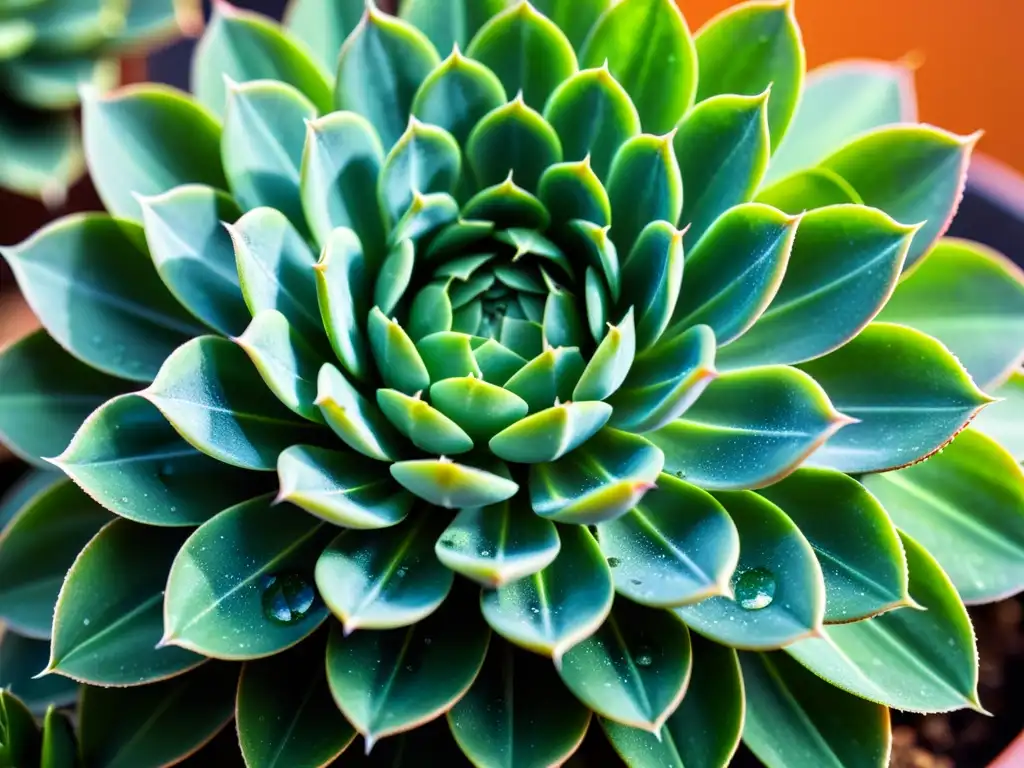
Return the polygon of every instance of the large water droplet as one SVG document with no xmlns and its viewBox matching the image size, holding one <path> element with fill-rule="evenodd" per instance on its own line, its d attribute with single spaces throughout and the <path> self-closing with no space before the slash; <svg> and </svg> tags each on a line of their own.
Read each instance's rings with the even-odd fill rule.
<svg viewBox="0 0 1024 768">
<path fill-rule="evenodd" d="M 733 585 L 737 603 L 746 610 L 758 610 L 768 607 L 773 601 L 776 589 L 776 579 L 770 571 L 761 567 L 744 570 L 733 577 Z"/>
<path fill-rule="evenodd" d="M 290 624 L 299 621 L 310 611 L 316 600 L 316 593 L 310 581 L 298 573 L 288 572 L 265 576 L 263 581 L 262 605 L 265 616 L 272 621 L 282 624 Z"/>
</svg>

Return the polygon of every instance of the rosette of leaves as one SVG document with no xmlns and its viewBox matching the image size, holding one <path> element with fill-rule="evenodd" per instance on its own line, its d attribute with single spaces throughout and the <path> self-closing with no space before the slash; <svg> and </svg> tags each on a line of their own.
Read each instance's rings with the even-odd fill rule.
<svg viewBox="0 0 1024 768">
<path fill-rule="evenodd" d="M 194 31 L 203 24 L 198 0 L 0 0 L 0 187 L 53 204 L 60 204 L 69 187 L 84 173 L 85 164 L 76 112 L 83 90 L 107 91 L 120 80 L 119 58 L 139 54 L 183 32 Z"/>
<path fill-rule="evenodd" d="M 848 63 L 805 74 L 801 38 L 789 3 L 743 2 L 693 35 L 670 0 L 407 3 L 394 18 L 360 2 L 295 4 L 283 26 L 221 3 L 196 52 L 193 98 L 162 87 L 136 87 L 85 102 L 85 148 L 91 172 L 110 213 L 65 218 L 4 253 L 45 328 L 0 358 L 0 432 L 15 451 L 58 468 L 14 515 L 0 544 L 0 616 L 46 659 L 8 667 L 84 684 L 78 709 L 80 750 L 87 766 L 159 766 L 184 760 L 220 732 L 249 767 L 381 763 L 545 767 L 603 747 L 631 766 L 727 765 L 741 738 L 769 766 L 885 765 L 891 743 L 887 707 L 926 712 L 978 707 L 976 646 L 964 603 L 997 599 L 1024 586 L 1024 489 L 1019 446 L 1024 280 L 1003 258 L 975 244 L 941 238 L 959 200 L 974 140 L 915 123 L 908 75 L 895 65 Z M 997 396 L 998 418 L 964 429 Z"/>
</svg>

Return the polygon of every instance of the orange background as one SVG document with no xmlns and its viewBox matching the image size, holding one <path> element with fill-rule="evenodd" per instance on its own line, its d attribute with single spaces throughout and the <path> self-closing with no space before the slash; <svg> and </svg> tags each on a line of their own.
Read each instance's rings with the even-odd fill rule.
<svg viewBox="0 0 1024 768">
<path fill-rule="evenodd" d="M 1024 171 L 1024 0 L 795 0 L 795 12 L 803 33 L 810 68 L 840 58 L 869 57 L 895 61 L 910 55 L 924 59 L 916 75 L 921 120 L 965 135 L 982 128 L 986 132 L 977 149 Z M 677 0 L 694 33 L 714 14 L 734 4 L 735 0 Z"/>
</svg>

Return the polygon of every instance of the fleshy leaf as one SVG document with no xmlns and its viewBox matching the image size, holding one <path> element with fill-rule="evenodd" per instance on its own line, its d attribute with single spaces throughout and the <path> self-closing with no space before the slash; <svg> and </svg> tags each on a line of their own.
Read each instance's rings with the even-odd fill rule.
<svg viewBox="0 0 1024 768">
<path fill-rule="evenodd" d="M 29 637 L 41 639 L 50 637 L 53 607 L 65 575 L 80 550 L 104 524 L 111 520 L 111 515 L 68 480 L 53 485 L 33 496 L 6 527 L 0 540 L 0 617 L 8 629 Z"/>
<path fill-rule="evenodd" d="M 268 387 L 289 410 L 306 419 L 318 423 L 324 423 L 324 418 L 315 403 L 317 396 L 317 378 L 320 356 L 295 330 L 284 315 L 276 309 L 264 309 L 255 316 L 247 329 L 235 342 L 247 353 Z"/>
<path fill-rule="evenodd" d="M 441 52 L 452 50 L 454 46 L 465 48 L 481 26 L 504 9 L 507 4 L 506 0 L 404 0 L 400 5 L 400 16 L 425 34 L 437 50 Z"/>
<path fill-rule="evenodd" d="M 413 117 L 399 140 L 391 149 L 382 167 L 378 185 L 378 197 L 381 208 L 388 213 L 392 221 L 398 221 L 411 206 L 416 193 L 453 192 L 461 170 L 461 155 L 458 143 L 448 132 L 441 128 L 421 122 Z"/>
<path fill-rule="evenodd" d="M 863 205 L 861 197 L 842 177 L 830 170 L 820 167 L 816 167 L 797 172 L 761 190 L 754 200 L 777 208 L 788 214 L 795 215 L 814 209 L 832 205 L 849 204 Z"/>
<path fill-rule="evenodd" d="M 873 768 L 888 763 L 891 737 L 888 711 L 884 708 L 858 698 L 823 681 L 780 652 L 765 654 L 740 653 L 747 707 L 742 740 L 765 765 L 771 768 L 792 768 L 796 766 L 835 766 Z"/>
<path fill-rule="evenodd" d="M 757 492 L 779 507 L 796 523 L 815 551 L 824 576 L 827 598 L 825 623 L 839 623 L 859 620 L 896 608 L 912 605 L 908 592 L 906 559 L 895 527 L 887 514 L 889 510 L 852 478 L 839 472 L 806 468 L 800 469 L 780 482 Z M 823 505 L 827 501 L 828 512 L 823 515 Z"/>
<path fill-rule="evenodd" d="M 625 0 L 606 10 L 584 43 L 580 56 L 583 67 L 598 67 L 607 62 L 611 72 L 629 95 L 639 114 L 645 133 L 667 133 L 692 105 L 697 88 L 697 58 L 690 32 L 681 12 L 671 0 Z"/>
<path fill-rule="evenodd" d="M 398 483 L 419 497 L 437 506 L 452 509 L 492 505 L 512 497 L 519 490 L 519 485 L 507 477 L 507 469 L 503 470 L 506 476 L 484 469 L 457 463 L 443 457 L 439 459 L 420 459 L 391 463 L 390 472 Z"/>
<path fill-rule="evenodd" d="M 462 55 L 458 50 L 454 50 L 449 57 L 431 72 L 419 87 L 412 105 L 412 114 L 423 122 L 438 126 L 448 131 L 461 146 L 465 146 L 471 131 L 483 116 L 505 103 L 506 95 L 500 80 L 485 66 Z"/>
<path fill-rule="evenodd" d="M 627 600 L 618 600 L 602 626 L 591 636 L 571 649 L 563 656 L 559 673 L 567 687 L 596 713 L 620 723 L 657 733 L 682 701 L 692 668 L 689 634 L 684 624 L 673 613 L 637 605 Z"/>
<path fill-rule="evenodd" d="M 454 455 L 472 450 L 474 444 L 472 438 L 456 423 L 420 397 L 412 397 L 396 390 L 383 388 L 376 391 L 377 402 L 385 416 L 417 447 L 428 453 L 444 455 Z"/>
<path fill-rule="evenodd" d="M 281 212 L 264 206 L 250 211 L 228 228 L 233 243 L 241 289 L 247 305 L 254 317 L 265 310 L 278 310 L 302 339 L 314 347 L 321 345 L 324 334 L 322 321 L 317 311 L 317 297 L 313 269 L 316 257 L 300 233 Z"/>
<path fill-rule="evenodd" d="M 241 83 L 254 80 L 270 80 L 287 84 L 305 95 L 321 113 L 330 112 L 332 103 L 330 82 L 324 69 L 308 55 L 307 49 L 295 43 L 272 19 L 237 8 L 226 2 L 219 2 L 214 5 L 209 25 L 197 46 L 192 62 L 191 86 L 198 102 L 218 115 L 223 114 L 228 95 L 227 79 Z"/>
<path fill-rule="evenodd" d="M 797 369 L 781 366 L 770 366 L 727 373 L 712 381 L 704 392 L 679 419 L 644 436 L 665 452 L 665 469 L 703 488 L 738 490 L 767 486 L 790 473 L 850 419 L 837 412 L 822 388 L 809 376 Z"/>
<path fill-rule="evenodd" d="M 514 100 L 497 108 L 483 117 L 469 136 L 466 148 L 467 158 L 479 188 L 497 185 L 510 177 L 520 188 L 535 193 L 542 174 L 548 167 L 562 160 L 562 150 L 558 135 L 539 113 L 529 107 L 520 95 Z"/>
<path fill-rule="evenodd" d="M 610 326 L 604 338 L 580 375 L 571 396 L 575 400 L 604 400 L 616 392 L 623 384 L 635 358 L 636 342 L 634 326 L 634 311 L 631 306 L 618 325 Z"/>
<path fill-rule="evenodd" d="M 308 234 L 303 210 L 300 189 L 301 164 L 306 135 L 305 123 L 317 117 L 317 107 L 298 91 L 286 83 L 275 80 L 261 80 L 240 85 L 229 83 L 221 149 L 224 168 L 231 190 L 241 209 L 246 211 L 262 206 L 274 208 L 283 213 L 301 233 Z"/>
<path fill-rule="evenodd" d="M 385 148 L 391 148 L 405 130 L 416 91 L 430 72 L 441 63 L 438 55 L 428 39 L 412 25 L 381 12 L 370 4 L 360 22 L 342 46 L 337 63 L 337 79 L 334 96 L 334 106 L 339 110 L 354 112 L 363 116 L 373 125 Z"/>
<path fill-rule="evenodd" d="M 558 668 L 564 653 L 596 631 L 608 615 L 612 607 L 613 593 L 610 570 L 594 538 L 583 525 L 559 527 L 561 549 L 552 563 L 543 570 L 494 590 L 484 591 L 481 597 L 481 610 L 486 621 L 495 631 L 511 642 L 536 653 L 551 657 Z"/>
<path fill-rule="evenodd" d="M 526 417 L 501 431 L 490 440 L 489 445 L 492 452 L 500 458 L 517 463 L 532 464 L 555 461 L 584 443 L 605 425 L 612 412 L 612 407 L 605 403 L 583 401 L 557 405 Z"/>
<path fill-rule="evenodd" d="M 162 682 L 126 689 L 85 686 L 78 706 L 80 753 L 84 764 L 101 768 L 126 768 L 132 766 L 176 765 L 212 739 L 232 720 L 239 669 L 237 665 L 211 661 L 188 674 Z"/>
<path fill-rule="evenodd" d="M 694 603 L 711 596 L 730 594 L 729 582 L 739 558 L 739 539 L 735 526 L 722 505 L 707 492 L 669 475 L 663 474 L 658 477 L 657 488 L 649 491 L 635 507 L 619 518 L 598 525 L 598 541 L 611 567 L 616 590 L 621 595 L 640 604 L 662 608 Z"/>
<path fill-rule="evenodd" d="M 986 388 L 1002 380 L 1024 360 L 1024 271 L 1001 254 L 983 245 L 963 240 L 943 239 L 935 246 L 908 278 L 900 283 L 879 316 L 879 320 L 907 325 L 922 331 L 939 340 L 953 353 L 980 387 Z"/>
<path fill-rule="evenodd" d="M 124 88 L 108 96 L 91 95 L 83 101 L 84 148 L 91 178 L 107 210 L 113 215 L 140 220 L 141 210 L 136 195 L 149 196 L 160 194 L 182 184 L 199 183 L 223 190 L 228 188 L 220 160 L 221 129 L 214 116 L 180 91 L 160 85 L 144 85 Z M 132 141 L 124 141 L 125 136 L 135 137 Z"/>
<path fill-rule="evenodd" d="M 826 599 L 821 569 L 811 547 L 798 528 L 777 506 L 749 491 L 716 493 L 737 527 L 740 543 L 739 564 L 732 578 L 733 597 L 712 597 L 694 605 L 674 609 L 692 630 L 725 645 L 746 649 L 773 649 L 785 646 L 821 631 Z"/>
<path fill-rule="evenodd" d="M 354 231 L 340 226 L 330 233 L 320 258 L 314 268 L 319 309 L 331 346 L 345 370 L 358 381 L 369 376 L 369 354 L 362 319 L 368 311 L 368 297 L 366 293 L 368 278 L 362 246 Z"/>
<path fill-rule="evenodd" d="M 992 391 L 993 396 L 1001 399 L 981 411 L 973 423 L 975 428 L 995 438 L 1020 463 L 1024 463 L 1024 371 L 1017 371 L 1000 387 Z"/>
<path fill-rule="evenodd" d="M 434 543 L 444 526 L 444 520 L 430 509 L 391 528 L 374 531 L 342 531 L 323 552 L 316 565 L 316 586 L 332 613 L 342 622 L 346 635 L 358 630 L 382 630 L 414 625 L 434 613 L 449 594 L 454 580 L 452 572 L 443 566 L 434 555 Z"/>
<path fill-rule="evenodd" d="M 525 401 L 511 391 L 472 376 L 448 378 L 433 384 L 430 389 L 430 398 L 435 407 L 458 424 L 476 441 L 486 441 L 504 429 L 526 416 L 528 407 Z"/>
<path fill-rule="evenodd" d="M 990 399 L 978 389 L 953 355 L 937 341 L 915 329 L 888 323 L 872 323 L 848 344 L 823 357 L 799 366 L 820 383 L 836 407 L 847 416 L 859 419 L 859 423 L 848 425 L 814 453 L 809 463 L 851 473 L 874 472 L 897 468 L 924 459 L 949 442 Z"/>
<path fill-rule="evenodd" d="M 613 0 L 533 0 L 533 5 L 542 13 L 554 22 L 565 34 L 577 52 L 581 50 L 589 34 L 603 13 L 613 4 Z"/>
<path fill-rule="evenodd" d="M 591 718 L 591 712 L 574 697 L 560 680 L 548 661 L 495 640 L 491 645 L 483 667 L 472 686 L 448 714 L 449 727 L 463 753 L 479 765 L 512 765 L 533 768 L 563 764 L 577 750 L 585 735 Z"/>
<path fill-rule="evenodd" d="M 289 446 L 309 438 L 315 425 L 300 419 L 285 408 L 264 385 L 252 363 L 242 349 L 229 341 L 217 337 L 203 336 L 183 345 L 167 359 L 151 386 L 139 393 L 156 406 L 183 438 L 203 453 L 225 463 L 246 469 L 273 470 L 279 453 Z"/>
<path fill-rule="evenodd" d="M 736 651 L 690 634 L 693 655 L 692 674 L 682 703 L 668 719 L 657 735 L 602 718 L 600 722 L 605 734 L 617 752 L 628 764 L 637 768 L 662 768 L 666 766 L 728 766 L 739 744 L 744 717 L 744 693 Z"/>
<path fill-rule="evenodd" d="M 0 747 L 0 755 L 9 765 L 31 765 L 38 760 L 41 744 L 41 733 L 32 715 L 23 702 L 7 690 L 0 690 L 0 728 L 4 735 L 4 740 Z"/>
<path fill-rule="evenodd" d="M 538 196 L 551 215 L 557 227 L 575 222 L 588 222 L 600 227 L 608 227 L 611 221 L 611 208 L 607 194 L 592 167 L 590 157 L 579 161 L 554 164 L 543 173 L 538 185 Z"/>
<path fill-rule="evenodd" d="M 165 194 L 139 199 L 147 244 L 153 261 L 161 279 L 180 304 L 209 327 L 225 335 L 237 335 L 243 331 L 252 317 L 241 294 L 234 250 L 230 237 L 222 222 L 233 224 L 242 214 L 231 195 L 203 185 L 187 184 L 173 189 Z"/>
<path fill-rule="evenodd" d="M 54 609 L 53 634 L 47 671 L 58 673 L 79 681 L 102 686 L 125 686 L 156 682 L 182 673 L 205 662 L 202 656 L 180 648 L 155 648 L 163 633 L 163 593 L 172 561 L 188 535 L 187 531 L 157 528 L 119 519 L 105 526 L 82 550 L 66 576 Z"/>
<path fill-rule="evenodd" d="M 307 135 L 302 162 L 300 186 L 303 206 L 308 224 L 317 242 L 322 246 L 327 245 L 332 232 L 336 227 L 347 227 L 355 232 L 361 245 L 368 274 L 374 275 L 385 257 L 385 226 L 375 195 L 368 192 L 376 189 L 379 172 L 384 159 L 384 149 L 371 124 L 365 119 L 351 112 L 336 112 L 307 123 Z"/>
<path fill-rule="evenodd" d="M 778 145 L 765 180 L 772 183 L 794 172 L 817 165 L 824 158 L 859 134 L 889 124 L 918 122 L 912 68 L 906 63 L 865 60 L 833 62 L 808 73 L 800 101 L 784 141 Z"/>
<path fill-rule="evenodd" d="M 74 731 L 68 717 L 60 712 L 55 705 L 50 705 L 46 711 L 43 722 L 43 738 L 40 759 L 40 768 L 65 768 L 65 766 L 72 766 L 77 758 L 77 745 Z"/>
<path fill-rule="evenodd" d="M 555 130 L 561 141 L 565 161 L 581 161 L 588 157 L 598 179 L 606 179 L 616 152 L 627 140 L 641 132 L 640 116 L 625 90 L 606 67 L 581 70 L 565 81 L 553 92 L 544 109 L 544 117 Z"/>
<path fill-rule="evenodd" d="M 970 155 L 980 134 L 962 137 L 929 126 L 917 125 L 900 125 L 878 129 L 854 139 L 821 162 L 821 166 L 836 173 L 855 189 L 866 205 L 881 209 L 897 221 L 908 224 L 925 222 L 915 237 L 905 262 L 904 271 L 911 269 L 948 228 L 962 197 Z"/>
<path fill-rule="evenodd" d="M 502 83 L 507 94 L 521 94 L 526 103 L 536 110 L 541 110 L 554 89 L 577 70 L 576 56 L 571 44 L 556 24 L 539 12 L 528 2 L 523 0 L 487 21 L 473 38 L 467 50 L 467 56 L 480 62 L 492 70 Z"/>
<path fill-rule="evenodd" d="M 327 363 L 321 368 L 318 378 L 318 395 L 316 403 L 320 408 L 329 426 L 347 446 L 364 455 L 380 461 L 393 461 L 400 455 L 402 440 L 374 402 L 363 396 L 333 365 Z"/>
<path fill-rule="evenodd" d="M 338 54 L 345 40 L 357 26 L 365 10 L 365 3 L 350 1 L 325 3 L 321 0 L 289 0 L 284 15 L 284 25 L 290 35 L 306 44 L 320 65 L 328 70 L 332 70 L 336 65 Z"/>
<path fill-rule="evenodd" d="M 608 428 L 597 433 L 579 448 L 555 462 L 531 465 L 530 470 L 530 498 L 534 511 L 542 517 L 561 522 L 585 525 L 601 523 L 619 517 L 634 507 L 648 490 L 652 489 L 665 460 L 662 452 L 640 436 Z"/>
<path fill-rule="evenodd" d="M 642 230 L 623 265 L 621 276 L 623 289 L 620 301 L 622 306 L 633 306 L 637 314 L 636 325 L 636 351 L 641 354 L 655 344 L 668 326 L 679 298 L 683 275 L 683 233 L 667 221 L 653 221 Z"/>
<path fill-rule="evenodd" d="M 729 344 L 751 327 L 770 304 L 783 280 L 800 219 L 763 204 L 752 203 L 734 206 L 716 221 L 685 258 L 686 287 L 682 292 L 668 333 L 697 324 L 707 324 L 714 331 L 719 348 Z"/>
<path fill-rule="evenodd" d="M 627 140 L 614 156 L 606 185 L 611 206 L 613 224 L 610 235 L 620 256 L 629 254 L 644 228 L 651 222 L 659 220 L 674 222 L 678 220 L 683 207 L 683 189 L 679 166 L 672 148 L 673 133 L 660 136 L 640 134 Z"/>
<path fill-rule="evenodd" d="M 676 420 L 694 403 L 718 374 L 715 368 L 715 336 L 708 326 L 697 325 L 661 343 L 636 358 L 622 387 L 608 399 L 614 410 L 610 422 L 611 426 L 634 432 L 643 433 L 661 428 Z"/>
<path fill-rule="evenodd" d="M 213 658 L 236 660 L 259 658 L 283 651 L 310 635 L 327 618 L 327 610 L 313 587 L 313 565 L 334 532 L 330 525 L 290 505 L 272 505 L 270 497 L 262 496 L 225 510 L 195 530 L 177 553 L 168 577 L 164 602 L 164 636 L 161 642 L 192 650 Z"/>
<path fill-rule="evenodd" d="M 74 358 L 42 330 L 30 334 L 5 348 L 0 355 L 0 441 L 23 460 L 39 465 L 65 448 L 89 413 L 110 398 L 132 388 L 133 383 L 101 373 Z"/>
<path fill-rule="evenodd" d="M 67 217 L 45 227 L 23 243 L 2 251 L 28 304 L 53 338 L 73 355 L 105 373 L 135 381 L 150 381 L 168 354 L 189 339 L 204 332 L 202 326 L 186 313 L 164 286 L 147 255 L 142 227 L 135 223 L 99 214 L 81 214 Z"/>
<path fill-rule="evenodd" d="M 560 549 L 560 541 L 554 524 L 535 515 L 519 497 L 486 507 L 462 509 L 435 544 L 435 554 L 446 567 L 488 588 L 498 588 L 543 570 L 555 559 Z"/>
<path fill-rule="evenodd" d="M 831 626 L 824 629 L 824 637 L 805 640 L 786 649 L 799 662 L 827 681 L 858 696 L 890 707 L 913 712 L 951 711 L 965 707 L 980 708 L 976 691 L 978 679 L 977 649 L 969 617 L 951 582 L 928 552 L 905 534 L 901 534 L 910 574 L 910 595 L 924 610 L 897 610 L 863 621 Z M 907 665 L 906 658 L 915 658 L 915 663 Z"/>
<path fill-rule="evenodd" d="M 941 452 L 927 461 L 902 470 L 864 477 L 863 482 L 880 500 L 896 525 L 923 545 L 942 567 L 965 603 L 982 603 L 1003 599 L 1024 589 L 1024 472 L 1014 458 L 994 440 L 973 429 L 967 429 Z"/>
<path fill-rule="evenodd" d="M 770 90 L 751 96 L 725 95 L 711 97 L 695 107 L 680 123 L 673 142 L 686 194 L 678 225 L 686 228 L 687 243 L 696 243 L 718 217 L 735 205 L 750 201 L 761 181 L 768 163 L 770 144 L 767 117 Z"/>
<path fill-rule="evenodd" d="M 830 352 L 857 335 L 885 304 L 898 280 L 905 256 L 917 229 L 899 224 L 880 211 L 861 206 L 841 205 L 810 211 L 800 221 L 782 282 L 771 303 L 747 332 L 717 353 L 717 363 L 725 370 L 759 365 L 798 363 Z"/>
<path fill-rule="evenodd" d="M 396 320 L 387 318 L 376 306 L 370 313 L 367 325 L 370 345 L 378 370 L 386 385 L 410 395 L 427 389 L 430 383 L 430 377 L 426 367 L 415 345 L 406 332 Z"/>
<path fill-rule="evenodd" d="M 719 94 L 758 95 L 771 86 L 771 96 L 767 109 L 772 148 L 778 147 L 792 120 L 803 86 L 806 65 L 804 48 L 792 3 L 787 0 L 770 0 L 766 2 L 742 3 L 729 8 L 708 22 L 696 35 L 695 43 L 700 72 L 696 98 L 698 103 Z"/>
<path fill-rule="evenodd" d="M 262 477 L 210 458 L 186 442 L 153 404 L 135 393 L 110 399 L 87 418 L 66 450 L 52 462 L 103 506 L 121 516 L 151 526 L 192 526 L 200 524 L 222 510 L 268 489 Z"/>
<path fill-rule="evenodd" d="M 361 631 L 348 635 L 337 626 L 333 627 L 327 653 L 327 674 L 334 700 L 347 720 L 362 734 L 368 749 L 380 738 L 415 729 L 448 711 L 470 689 L 484 662 L 491 634 L 469 599 L 450 598 L 432 615 L 410 627 L 383 631 Z M 383 676 L 387 684 L 379 684 Z"/>
<path fill-rule="evenodd" d="M 263 660 L 251 661 L 242 669 L 236 701 L 237 741 L 247 765 L 271 768 L 276 765 L 325 765 L 335 760 L 355 740 L 356 732 L 333 703 L 323 660 L 327 635 L 326 630 L 302 645 Z"/>
<path fill-rule="evenodd" d="M 380 463 L 345 452 L 301 445 L 289 447 L 278 458 L 278 471 L 280 486 L 277 500 L 289 502 L 330 523 L 350 529 L 374 529 L 388 527 L 402 521 L 412 508 L 413 500 L 411 496 L 397 488 Z"/>
</svg>

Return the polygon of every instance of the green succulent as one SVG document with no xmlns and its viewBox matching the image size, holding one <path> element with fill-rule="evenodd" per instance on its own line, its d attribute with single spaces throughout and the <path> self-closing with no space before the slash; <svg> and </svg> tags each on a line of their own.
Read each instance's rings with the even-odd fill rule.
<svg viewBox="0 0 1024 768">
<path fill-rule="evenodd" d="M 49 204 L 60 204 L 69 187 L 84 173 L 85 164 L 75 111 L 79 107 L 82 89 L 106 92 L 120 81 L 119 58 L 143 52 L 183 31 L 201 27 L 202 18 L 197 0 L 0 0 L 0 188 L 42 199 Z"/>
<path fill-rule="evenodd" d="M 628 766 L 726 766 L 742 740 L 768 766 L 886 765 L 890 746 L 888 707 L 924 713 L 978 707 L 976 643 L 964 604 L 998 599 L 1024 588 L 1024 375 L 1024 279 L 1013 265 L 980 245 L 942 237 L 959 201 L 974 141 L 916 123 L 908 72 L 887 63 L 840 63 L 806 75 L 802 42 L 790 2 L 746 1 L 692 35 L 671 0 L 411 0 L 396 19 L 358 1 L 297 0 L 282 25 L 220 3 L 195 55 L 192 97 L 155 85 L 90 96 L 84 106 L 85 158 L 109 213 L 65 217 L 4 254 L 44 328 L 0 356 L 0 435 L 20 456 L 61 469 L 33 475 L 8 504 L 0 554 L 3 677 L 37 711 L 78 698 L 76 741 L 86 767 L 191 764 L 304 767 L 342 764 L 522 766 L 607 765 L 608 743 Z M 37 744 L 68 726 L 54 713 L 41 732 L 7 694 L 0 744 Z"/>
</svg>

